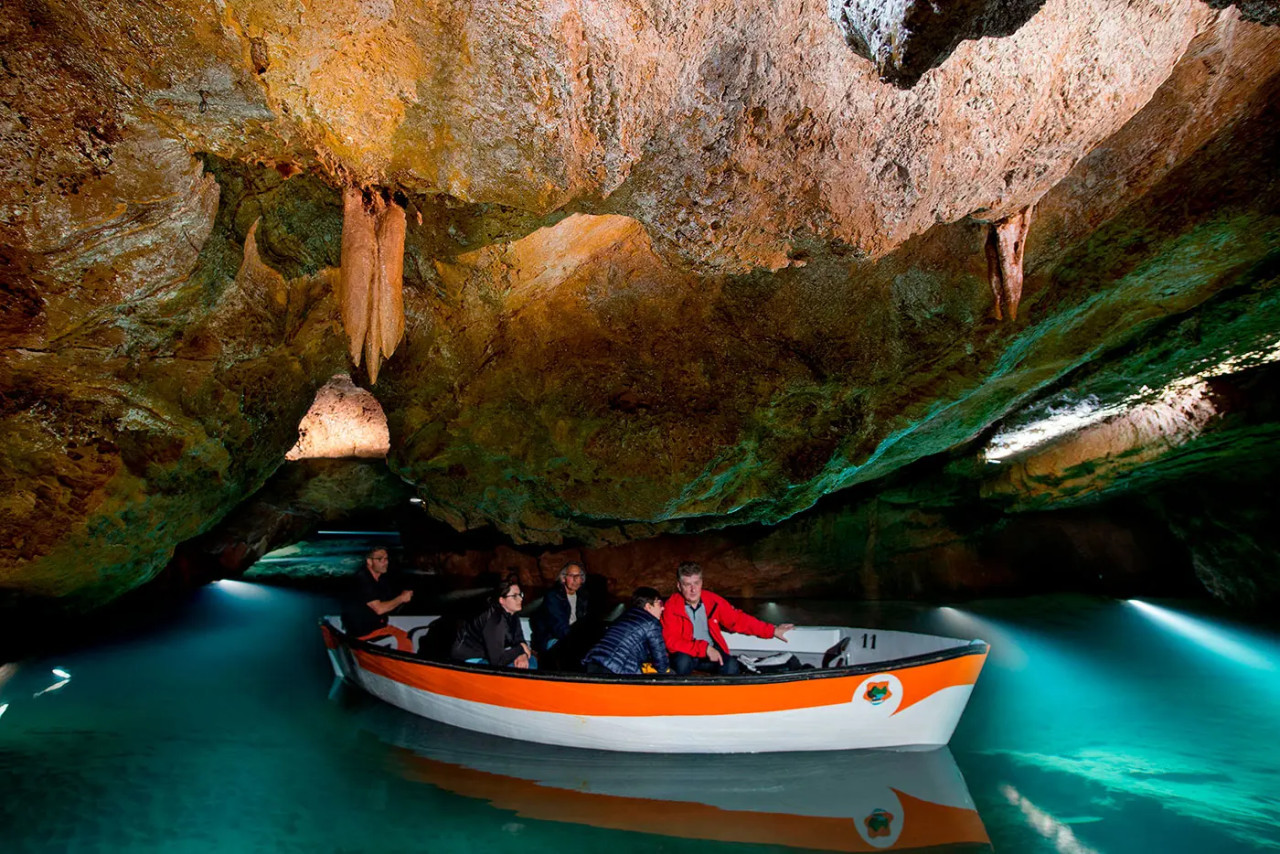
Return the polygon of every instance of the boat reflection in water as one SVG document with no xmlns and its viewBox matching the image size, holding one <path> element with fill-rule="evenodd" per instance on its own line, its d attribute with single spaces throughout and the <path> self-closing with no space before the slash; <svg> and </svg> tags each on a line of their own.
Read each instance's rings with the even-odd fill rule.
<svg viewBox="0 0 1280 854">
<path fill-rule="evenodd" d="M 831 851 L 991 850 L 988 836 L 950 751 L 945 747 L 924 751 L 858 751 L 714 755 L 630 754 L 556 747 L 489 736 L 428 721 L 382 704 L 351 704 L 359 726 L 393 747 L 390 766 L 404 777 L 468 797 L 477 798 L 530 819 L 576 823 L 601 828 L 716 841 L 765 844 Z"/>
</svg>

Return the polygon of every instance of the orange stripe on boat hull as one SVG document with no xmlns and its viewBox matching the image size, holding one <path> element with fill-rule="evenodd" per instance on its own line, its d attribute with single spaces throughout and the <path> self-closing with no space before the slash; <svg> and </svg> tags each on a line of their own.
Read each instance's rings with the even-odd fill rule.
<svg viewBox="0 0 1280 854">
<path fill-rule="evenodd" d="M 360 669 L 426 692 L 468 701 L 515 709 L 583 716 L 634 717 L 713 715 L 772 712 L 850 703 L 858 686 L 869 674 L 763 683 L 725 681 L 714 685 L 673 682 L 669 684 L 638 683 L 631 684 L 528 679 L 500 673 L 454 670 L 425 663 L 409 662 L 359 650 L 352 650 Z M 904 693 L 898 712 L 945 688 L 975 683 L 986 656 L 983 652 L 912 667 L 890 670 L 901 681 Z"/>
<path fill-rule="evenodd" d="M 835 851 L 863 852 L 887 849 L 874 847 L 861 838 L 854 818 L 815 817 L 790 814 L 729 810 L 698 803 L 608 795 L 545 786 L 528 780 L 490 773 L 423 757 L 407 752 L 401 753 L 409 777 L 464 796 L 480 799 L 528 818 L 576 823 L 602 828 L 650 833 L 683 838 L 786 846 Z M 902 831 L 892 849 L 903 850 L 964 843 L 990 844 L 977 811 L 927 802 L 895 790 L 903 808 Z"/>
<path fill-rule="evenodd" d="M 986 659 L 986 653 L 962 656 L 918 667 L 889 671 L 899 677 L 903 687 L 904 695 L 894 715 L 948 687 L 975 684 Z"/>
</svg>

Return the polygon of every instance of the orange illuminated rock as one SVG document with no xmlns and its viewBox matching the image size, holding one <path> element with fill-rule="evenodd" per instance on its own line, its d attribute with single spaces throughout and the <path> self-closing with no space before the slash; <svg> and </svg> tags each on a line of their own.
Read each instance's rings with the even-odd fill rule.
<svg viewBox="0 0 1280 854">
<path fill-rule="evenodd" d="M 282 0 L 183 0 L 157 8 L 106 0 L 57 5 L 34 30 L 14 11 L 6 12 L 13 41 L 48 39 L 64 61 L 47 79 L 63 79 L 74 62 L 88 70 L 86 98 L 110 90 L 118 122 L 153 122 L 191 149 L 249 162 L 299 164 L 362 186 L 379 186 L 537 212 L 586 208 L 625 215 L 644 223 L 663 252 L 708 270 L 781 269 L 798 260 L 798 241 L 833 241 L 879 257 L 935 224 L 978 214 L 989 221 L 1010 216 L 1042 196 L 1091 149 L 1124 124 L 1149 100 L 1193 40 L 1222 16 L 1196 0 L 1052 0 L 1005 37 L 962 42 L 947 59 L 906 92 L 882 83 L 873 64 L 851 52 L 824 4 L 754 0 L 736 4 L 598 2 L 534 3 L 517 14 L 489 6 L 339 0 L 298 15 L 296 4 Z"/>
<path fill-rule="evenodd" d="M 349 375 L 342 374 L 334 377 L 317 392 L 315 400 L 300 424 L 298 443 L 285 455 L 288 460 L 316 458 L 379 458 L 387 456 L 389 440 L 385 416 L 379 403 L 370 392 L 355 385 Z"/>
</svg>

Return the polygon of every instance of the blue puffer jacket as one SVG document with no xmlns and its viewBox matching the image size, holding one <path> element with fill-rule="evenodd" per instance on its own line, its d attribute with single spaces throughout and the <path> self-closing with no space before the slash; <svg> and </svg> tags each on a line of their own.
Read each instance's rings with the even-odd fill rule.
<svg viewBox="0 0 1280 854">
<path fill-rule="evenodd" d="M 620 675 L 641 674 L 641 663 L 651 661 L 660 673 L 668 670 L 669 664 L 666 647 L 663 639 L 661 622 L 641 607 L 632 607 L 610 626 L 601 640 L 583 659 L 583 665 L 593 661 Z"/>
</svg>

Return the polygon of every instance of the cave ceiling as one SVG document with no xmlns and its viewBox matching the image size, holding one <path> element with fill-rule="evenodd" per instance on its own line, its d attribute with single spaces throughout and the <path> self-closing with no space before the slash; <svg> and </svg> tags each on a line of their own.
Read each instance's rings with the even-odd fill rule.
<svg viewBox="0 0 1280 854">
<path fill-rule="evenodd" d="M 990 475 L 977 464 L 981 494 L 1019 508 L 1074 501 L 1129 481 L 1185 428 L 1199 436 L 1211 415 L 1167 395 L 1196 372 L 1274 358 L 1280 214 L 1276 183 L 1280 34 L 1268 3 L 1215 8 L 1197 0 L 1061 0 L 940 4 L 744 0 L 540 3 L 227 0 L 16 2 L 0 11 L 0 590 L 101 601 L 153 577 L 180 543 L 206 531 L 266 482 L 298 440 L 297 424 L 326 380 L 347 371 L 373 392 L 388 418 L 390 470 L 414 487 L 427 513 L 462 530 L 491 526 L 518 543 L 607 542 L 784 520 L 832 493 L 882 478 L 930 455 L 952 454 L 1083 401 L 1104 416 L 1070 448 L 1032 453 Z M 1079 483 L 1080 466 L 1114 451 L 1125 458 Z"/>
</svg>

